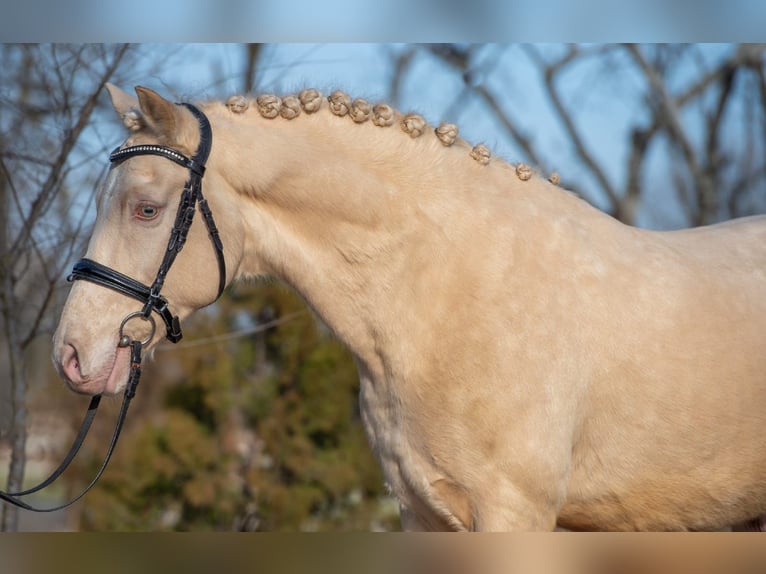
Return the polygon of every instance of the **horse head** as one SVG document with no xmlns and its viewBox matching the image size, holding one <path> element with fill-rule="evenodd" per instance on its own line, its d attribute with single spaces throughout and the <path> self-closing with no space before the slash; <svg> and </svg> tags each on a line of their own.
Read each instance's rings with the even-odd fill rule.
<svg viewBox="0 0 766 574">
<path fill-rule="evenodd" d="M 72 390 L 86 394 L 116 394 L 124 388 L 130 360 L 127 342 L 131 340 L 143 341 L 144 351 L 151 351 L 162 338 L 162 329 L 156 330 L 156 318 L 166 322 L 168 338 L 173 341 L 180 339 L 179 322 L 196 310 L 216 301 L 227 280 L 220 238 L 211 214 L 218 207 L 223 219 L 231 224 L 237 216 L 220 201 L 222 179 L 209 174 L 205 178 L 206 190 L 217 196 L 208 207 L 201 191 L 201 183 L 211 142 L 210 129 L 205 116 L 192 106 L 171 103 L 147 88 L 136 87 L 137 99 L 113 86 L 107 86 L 113 105 L 129 132 L 129 138 L 111 155 L 112 167 L 97 196 L 97 218 L 85 258 L 76 264 L 71 279 L 86 279 L 73 284 L 54 337 L 53 361 Z M 209 234 L 202 223 L 191 225 L 195 207 L 202 211 Z M 217 258 L 219 274 L 208 271 L 216 268 Z M 204 146 L 204 157 L 199 157 Z"/>
</svg>

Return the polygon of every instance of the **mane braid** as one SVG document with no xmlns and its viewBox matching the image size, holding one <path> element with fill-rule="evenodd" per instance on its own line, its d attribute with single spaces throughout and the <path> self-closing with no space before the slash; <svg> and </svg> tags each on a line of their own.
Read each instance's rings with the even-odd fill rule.
<svg viewBox="0 0 766 574">
<path fill-rule="evenodd" d="M 330 113 L 338 117 L 350 117 L 354 123 L 360 124 L 370 121 L 377 127 L 386 128 L 398 123 L 402 131 L 414 139 L 423 135 L 429 131 L 429 125 L 421 115 L 414 113 L 402 114 L 389 105 L 383 102 L 372 104 L 363 98 L 352 99 L 348 94 L 340 90 L 336 90 L 326 97 L 313 87 L 301 91 L 296 95 L 279 96 L 267 93 L 258 95 L 254 98 L 255 107 L 263 118 L 273 120 L 279 117 L 288 120 L 296 119 L 301 113 L 310 114 L 316 113 L 326 106 Z M 444 147 L 450 147 L 458 141 L 458 127 L 452 123 L 443 122 L 431 130 Z M 232 114 L 244 114 L 251 107 L 252 99 L 242 95 L 231 95 L 224 104 Z M 491 151 L 486 145 L 479 143 L 470 148 L 468 156 L 483 166 L 488 166 L 493 160 Z M 514 166 L 514 174 L 522 181 L 528 181 L 535 174 L 531 167 L 523 163 Z M 547 180 L 557 186 L 560 181 L 560 174 L 553 172 Z"/>
</svg>

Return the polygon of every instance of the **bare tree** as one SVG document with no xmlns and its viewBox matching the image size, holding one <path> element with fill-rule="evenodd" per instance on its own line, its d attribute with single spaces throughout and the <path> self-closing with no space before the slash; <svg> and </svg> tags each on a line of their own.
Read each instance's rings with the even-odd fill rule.
<svg viewBox="0 0 766 574">
<path fill-rule="evenodd" d="M 648 191 L 668 180 L 662 209 L 674 202 L 682 212 L 682 221 L 677 217 L 674 226 L 704 224 L 766 210 L 763 193 L 766 180 L 766 45 L 745 45 L 714 48 L 694 45 L 500 46 L 433 44 L 405 49 L 397 61 L 392 80 L 392 92 L 398 92 L 416 51 L 446 65 L 462 77 L 465 89 L 459 98 L 473 97 L 503 130 L 522 160 L 532 164 L 542 172 L 550 172 L 558 160 L 523 120 L 524 114 L 509 108 L 502 91 L 524 85 L 513 73 L 522 59 L 532 64 L 547 102 L 547 114 L 556 120 L 569 149 L 588 180 L 563 177 L 563 184 L 626 223 L 637 224 L 642 213 L 645 221 L 665 215 L 650 204 Z M 629 147 L 618 170 L 600 160 L 587 125 L 578 119 L 577 91 L 566 79 L 587 66 L 599 71 L 592 76 L 596 81 L 579 89 L 583 91 L 609 90 L 619 97 L 638 102 L 628 121 Z M 503 70 L 505 81 L 497 80 Z M 666 159 L 657 163 L 657 155 Z M 662 222 L 651 221 L 662 228 Z"/>
<path fill-rule="evenodd" d="M 91 171 L 82 169 L 97 153 L 100 161 L 104 144 L 96 133 L 89 134 L 89 143 L 83 141 L 106 82 L 111 79 L 129 51 L 129 45 L 105 46 L 101 45 L 47 46 L 21 45 L 0 48 L 2 82 L 0 128 L 4 136 L 0 144 L 0 319 L 8 359 L 5 377 L 10 383 L 8 409 L 0 414 L 0 439 L 9 443 L 11 455 L 6 490 L 17 491 L 21 489 L 25 471 L 28 424 L 27 401 L 28 384 L 26 359 L 31 344 L 39 335 L 51 333 L 53 308 L 58 301 L 62 278 L 74 252 L 82 249 L 86 212 L 81 195 L 69 193 L 74 185 L 96 186 Z M 2 531 L 13 531 L 18 529 L 18 514 L 14 507 L 2 505 Z"/>
</svg>

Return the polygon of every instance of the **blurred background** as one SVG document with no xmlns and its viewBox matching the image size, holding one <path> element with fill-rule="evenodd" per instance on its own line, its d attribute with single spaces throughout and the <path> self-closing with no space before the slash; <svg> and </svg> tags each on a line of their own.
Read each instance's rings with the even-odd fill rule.
<svg viewBox="0 0 766 574">
<path fill-rule="evenodd" d="M 103 87 L 109 81 L 129 90 L 141 84 L 177 100 L 223 99 L 235 93 L 292 92 L 311 86 L 327 94 L 334 89 L 422 114 L 431 124 L 453 121 L 470 144 L 483 143 L 504 160 L 531 164 L 540 174 L 560 173 L 561 184 L 626 224 L 661 230 L 709 224 L 766 211 L 766 46 L 757 44 L 564 44 L 300 44 L 0 44 L 0 489 L 11 490 L 37 483 L 62 460 L 88 402 L 64 389 L 50 363 L 50 339 L 69 287 L 64 278 L 85 249 L 95 215 L 94 194 L 108 167 L 107 154 L 125 137 Z M 311 531 L 398 530 L 397 505 L 388 497 L 359 420 L 356 371 L 350 357 L 289 289 L 275 281 L 232 286 L 220 301 L 191 319 L 181 345 L 162 344 L 147 366 L 116 454 L 101 481 L 84 499 L 66 511 L 40 516 L 0 506 L 1 530 L 224 530 Z M 36 500 L 44 507 L 65 500 L 88 483 L 101 461 L 119 405 L 116 398 L 104 405 L 81 455 L 62 480 Z"/>
</svg>

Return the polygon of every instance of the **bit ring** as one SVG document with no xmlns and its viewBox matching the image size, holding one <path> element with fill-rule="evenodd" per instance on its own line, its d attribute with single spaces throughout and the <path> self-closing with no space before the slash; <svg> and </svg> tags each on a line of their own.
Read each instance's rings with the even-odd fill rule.
<svg viewBox="0 0 766 574">
<path fill-rule="evenodd" d="M 154 319 L 151 315 L 145 316 L 141 311 L 137 311 L 131 313 L 124 318 L 121 323 L 119 329 L 119 338 L 118 347 L 125 347 L 129 346 L 132 340 L 129 336 L 124 334 L 124 327 L 132 318 L 139 318 L 144 321 L 148 321 L 151 325 L 151 329 L 149 334 L 145 339 L 140 342 L 141 346 L 145 346 L 153 339 L 156 332 L 156 324 Z"/>
</svg>

